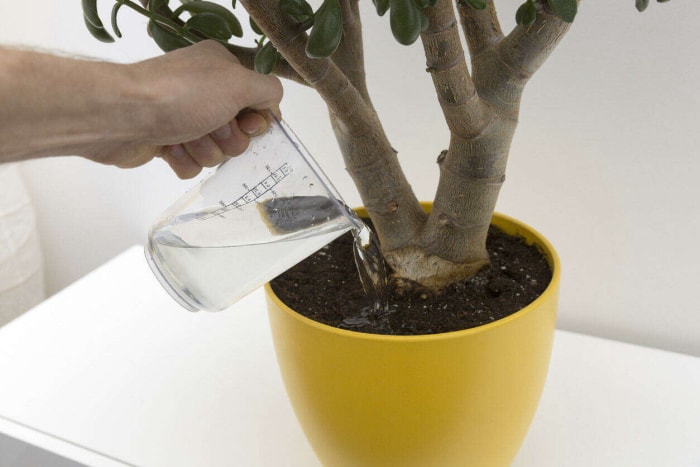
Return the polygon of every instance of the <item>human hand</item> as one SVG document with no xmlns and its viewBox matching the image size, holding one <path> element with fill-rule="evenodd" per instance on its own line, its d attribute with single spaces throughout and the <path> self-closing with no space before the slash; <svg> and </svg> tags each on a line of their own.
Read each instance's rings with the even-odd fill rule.
<svg viewBox="0 0 700 467">
<path fill-rule="evenodd" d="M 130 115 L 134 125 L 121 139 L 90 148 L 82 154 L 93 160 L 122 167 L 134 167 L 144 164 L 157 155 L 163 158 L 182 179 L 196 176 L 203 167 L 215 167 L 227 157 L 240 154 L 248 147 L 249 138 L 264 132 L 268 125 L 268 108 L 279 116 L 279 103 L 282 96 L 282 86 L 277 78 L 256 73 L 243 67 L 227 49 L 214 41 L 204 41 L 186 48 L 177 50 L 158 57 L 131 65 L 121 65 L 128 75 L 132 95 L 125 96 L 124 111 Z M 134 97 L 136 103 L 131 109 L 128 102 Z"/>
</svg>

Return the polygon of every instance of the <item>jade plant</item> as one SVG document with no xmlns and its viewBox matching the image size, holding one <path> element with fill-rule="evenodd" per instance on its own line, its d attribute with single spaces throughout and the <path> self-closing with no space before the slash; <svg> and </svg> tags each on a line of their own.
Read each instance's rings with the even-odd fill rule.
<svg viewBox="0 0 700 467">
<path fill-rule="evenodd" d="M 210 38 L 225 45 L 245 66 L 313 87 L 327 104 L 330 120 L 346 166 L 373 221 L 388 265 L 399 286 L 416 285 L 437 291 L 448 284 L 469 278 L 490 261 L 484 244 L 500 188 L 504 182 L 509 149 L 517 125 L 520 102 L 525 85 L 563 38 L 575 18 L 580 0 L 526 0 L 515 12 L 516 25 L 507 35 L 501 30 L 494 0 L 373 0 L 377 15 L 388 16 L 387 24 L 399 44 L 410 45 L 420 40 L 425 54 L 426 72 L 431 74 L 436 96 L 450 134 L 444 150 L 435 149 L 441 174 L 431 213 L 425 214 L 400 166 L 397 155 L 372 104 L 370 90 L 366 87 L 361 20 L 357 0 L 304 0 L 235 0 L 228 6 L 202 0 L 156 0 L 114 0 L 110 19 L 114 35 L 121 37 L 117 19 L 124 6 L 149 18 L 148 33 L 165 52 Z M 114 41 L 98 15 L 97 0 L 82 0 L 86 28 L 101 41 Z M 244 8 L 256 37 L 254 48 L 235 43 L 243 34 L 239 11 Z M 637 10 L 644 11 L 650 0 L 636 0 Z M 461 40 L 462 34 L 469 49 L 465 54 Z"/>
</svg>

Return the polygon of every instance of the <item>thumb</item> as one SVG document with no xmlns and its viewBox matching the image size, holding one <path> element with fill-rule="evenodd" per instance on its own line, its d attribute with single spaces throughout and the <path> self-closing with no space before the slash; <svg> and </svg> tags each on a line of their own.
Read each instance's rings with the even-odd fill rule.
<svg viewBox="0 0 700 467">
<path fill-rule="evenodd" d="M 264 75 L 248 69 L 243 69 L 243 74 L 239 79 L 238 87 L 239 93 L 237 101 L 241 109 L 248 108 L 257 110 L 274 109 L 278 108 L 283 95 L 283 90 L 281 82 L 277 77 L 270 75 Z"/>
</svg>

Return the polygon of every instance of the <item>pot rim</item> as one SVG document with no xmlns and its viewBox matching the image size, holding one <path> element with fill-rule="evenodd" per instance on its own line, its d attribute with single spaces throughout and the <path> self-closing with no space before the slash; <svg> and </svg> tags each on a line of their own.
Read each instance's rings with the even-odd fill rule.
<svg viewBox="0 0 700 467">
<path fill-rule="evenodd" d="M 490 323 L 467 329 L 441 333 L 417 335 L 396 335 L 374 334 L 342 329 L 318 322 L 302 315 L 289 307 L 275 294 L 269 282 L 264 285 L 266 295 L 282 310 L 287 314 L 306 325 L 327 333 L 346 337 L 371 341 L 392 342 L 425 342 L 457 338 L 488 332 L 496 328 L 503 326 L 532 312 L 539 307 L 540 303 L 549 299 L 551 295 L 557 294 L 559 287 L 561 266 L 559 256 L 550 242 L 539 232 L 523 222 L 509 216 L 499 213 L 494 213 L 492 221 L 514 224 L 517 228 L 516 235 L 523 236 L 524 231 L 533 239 L 547 259 L 552 270 L 552 278 L 542 294 L 525 307 L 510 315 Z"/>
</svg>

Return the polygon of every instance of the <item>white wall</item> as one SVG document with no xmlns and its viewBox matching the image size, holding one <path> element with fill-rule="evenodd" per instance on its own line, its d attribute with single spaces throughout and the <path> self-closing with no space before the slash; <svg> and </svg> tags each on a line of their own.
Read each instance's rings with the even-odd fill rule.
<svg viewBox="0 0 700 467">
<path fill-rule="evenodd" d="M 646 13 L 638 15 L 631 0 L 614 2 L 586 1 L 568 37 L 527 87 L 521 113 L 521 124 L 513 145 L 507 180 L 497 209 L 535 226 L 555 243 L 564 264 L 559 327 L 700 356 L 700 306 L 694 293 L 699 285 L 700 249 L 697 245 L 700 225 L 696 204 L 699 198 L 700 159 L 696 158 L 700 137 L 696 127 L 700 121 L 700 51 L 695 47 L 700 10 L 687 2 L 652 3 Z M 45 256 L 48 290 L 53 293 L 133 243 L 143 243 L 150 221 L 193 182 L 178 181 L 161 161 L 127 171 L 95 165 L 73 157 L 30 162 L 23 168 L 37 206 Z M 437 180 L 435 158 L 448 143 L 439 109 L 435 104 L 420 47 L 405 48 L 394 43 L 387 28 L 388 18 L 376 18 L 369 0 L 364 1 L 369 86 L 393 143 L 420 198 L 431 199 Z M 142 32 L 143 20 L 125 11 L 123 23 L 126 39 L 111 45 L 98 44 L 83 29 L 79 2 L 34 1 L 29 5 L 0 0 L 0 42 L 41 46 L 118 61 L 131 61 L 159 53 Z M 339 158 L 321 101 L 305 88 L 287 84 L 282 112 L 351 205 L 360 203 Z M 511 26 L 518 0 L 496 1 L 503 14 L 504 29 Z"/>
</svg>

